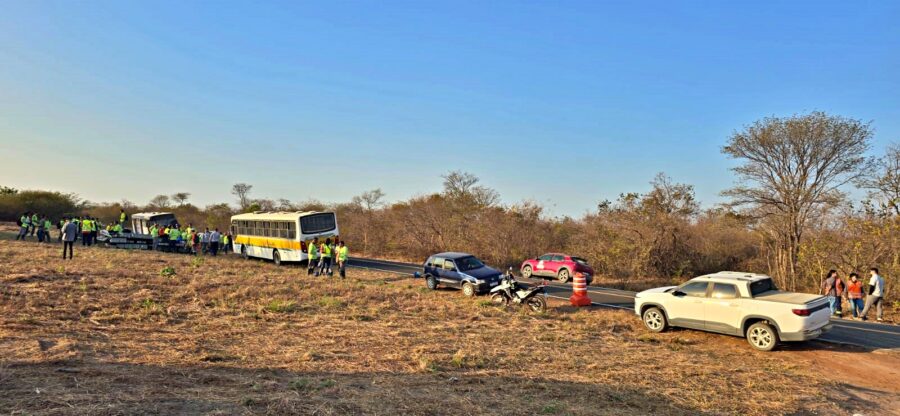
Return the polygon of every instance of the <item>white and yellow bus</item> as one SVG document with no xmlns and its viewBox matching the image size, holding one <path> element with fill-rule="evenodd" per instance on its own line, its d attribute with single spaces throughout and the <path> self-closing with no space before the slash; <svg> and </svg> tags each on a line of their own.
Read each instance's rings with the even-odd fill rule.
<svg viewBox="0 0 900 416">
<path fill-rule="evenodd" d="M 231 216 L 231 232 L 234 237 L 233 250 L 245 258 L 254 257 L 272 260 L 279 265 L 283 262 L 299 262 L 308 260 L 307 245 L 316 237 L 323 243 L 328 237 L 336 241 L 339 234 L 336 216 L 333 212 L 256 212 Z"/>
</svg>

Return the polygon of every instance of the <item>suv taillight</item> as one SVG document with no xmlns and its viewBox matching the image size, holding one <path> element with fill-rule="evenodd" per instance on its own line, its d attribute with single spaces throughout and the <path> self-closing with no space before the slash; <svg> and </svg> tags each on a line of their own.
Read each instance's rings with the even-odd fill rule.
<svg viewBox="0 0 900 416">
<path fill-rule="evenodd" d="M 808 309 L 792 309 L 792 311 L 795 315 L 800 316 L 810 316 L 810 310 Z"/>
</svg>

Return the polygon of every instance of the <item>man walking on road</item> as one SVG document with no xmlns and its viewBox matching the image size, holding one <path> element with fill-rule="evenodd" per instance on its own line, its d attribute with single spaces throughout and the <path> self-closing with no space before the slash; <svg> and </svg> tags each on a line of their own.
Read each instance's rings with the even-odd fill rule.
<svg viewBox="0 0 900 416">
<path fill-rule="evenodd" d="M 847 292 L 848 303 L 854 319 L 858 319 L 864 307 L 863 292 L 863 284 L 858 278 L 858 274 L 854 272 L 850 274 L 850 281 L 848 284 L 846 294 Z"/>
<path fill-rule="evenodd" d="M 843 284 L 838 276 L 836 270 L 830 270 L 822 283 L 821 288 L 822 294 L 825 295 L 828 300 L 830 309 L 832 315 L 840 316 L 841 312 L 840 304 L 841 300 L 841 296 L 843 289 Z"/>
<path fill-rule="evenodd" d="M 68 250 L 70 260 L 73 256 L 73 248 L 76 237 L 78 231 L 78 227 L 75 223 L 68 219 L 67 219 L 61 230 L 63 245 L 63 259 L 66 259 L 66 251 Z"/>
<path fill-rule="evenodd" d="M 868 296 L 865 303 L 865 306 L 861 314 L 861 319 L 866 320 L 870 308 L 875 305 L 877 309 L 877 322 L 883 322 L 883 298 L 886 292 L 884 280 L 879 274 L 878 268 L 873 267 L 870 270 L 871 279 L 870 277 Z"/>
</svg>

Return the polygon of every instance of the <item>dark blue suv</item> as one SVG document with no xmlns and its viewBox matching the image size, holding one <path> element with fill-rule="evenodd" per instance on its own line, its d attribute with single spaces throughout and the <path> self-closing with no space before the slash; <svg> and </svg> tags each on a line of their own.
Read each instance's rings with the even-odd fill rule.
<svg viewBox="0 0 900 416">
<path fill-rule="evenodd" d="M 501 272 L 485 265 L 481 261 L 471 254 L 454 252 L 449 252 L 432 255 L 424 264 L 424 277 L 428 288 L 434 290 L 440 285 L 454 288 L 461 289 L 466 296 L 473 296 L 480 293 L 484 293 L 500 283 Z"/>
</svg>

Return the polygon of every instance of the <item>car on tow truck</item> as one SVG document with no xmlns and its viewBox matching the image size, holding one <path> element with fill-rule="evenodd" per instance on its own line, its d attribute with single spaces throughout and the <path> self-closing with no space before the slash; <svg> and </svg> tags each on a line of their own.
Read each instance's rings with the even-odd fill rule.
<svg viewBox="0 0 900 416">
<path fill-rule="evenodd" d="M 635 300 L 635 313 L 641 317 L 646 327 L 653 332 L 661 332 L 672 326 L 688 328 L 744 337 L 753 348 L 763 351 L 772 351 L 780 341 L 803 341 L 813 339 L 830 329 L 830 312 L 826 298 L 817 295 L 779 291 L 770 276 L 739 272 L 720 272 L 694 278 L 679 286 L 662 287 L 637 293 Z"/>
<path fill-rule="evenodd" d="M 464 295 L 471 297 L 477 294 L 487 293 L 492 288 L 500 284 L 501 272 L 488 266 L 471 254 L 456 252 L 446 252 L 430 256 L 423 265 L 423 275 L 428 289 L 435 290 L 440 286 L 461 289 Z"/>
</svg>

